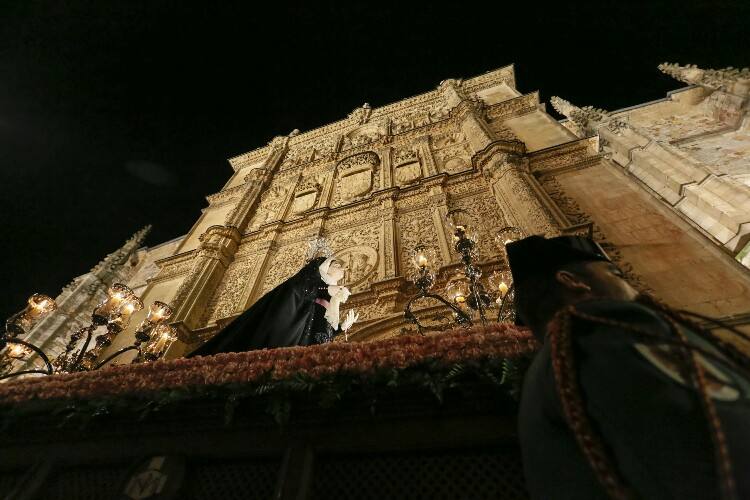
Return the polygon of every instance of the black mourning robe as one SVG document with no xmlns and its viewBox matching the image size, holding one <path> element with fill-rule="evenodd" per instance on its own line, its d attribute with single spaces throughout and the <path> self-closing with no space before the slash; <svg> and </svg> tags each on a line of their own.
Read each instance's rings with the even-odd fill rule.
<svg viewBox="0 0 750 500">
<path fill-rule="evenodd" d="M 331 341 L 336 333 L 324 317 L 325 307 L 315 302 L 316 298 L 330 299 L 327 290 L 327 286 L 320 277 L 319 267 L 326 258 L 321 257 L 310 261 L 296 274 L 266 294 L 223 330 L 203 345 L 191 353 L 188 357 L 210 355 L 227 352 L 240 352 L 258 349 L 318 344 Z"/>
<path fill-rule="evenodd" d="M 589 417 L 601 435 L 624 480 L 641 499 L 707 499 L 720 497 L 709 430 L 695 389 L 676 380 L 641 353 L 643 341 L 617 327 L 588 322 L 575 318 L 573 323 L 574 349 L 579 382 Z M 525 377 L 519 416 L 519 431 L 527 486 L 533 499 L 603 499 L 607 498 L 567 423 L 556 388 L 549 340 L 545 340 Z M 747 379 L 723 363 L 712 362 L 739 392 L 740 396 L 727 400 L 713 399 L 725 432 L 732 461 L 739 498 L 750 498 L 750 403 Z M 655 311 L 638 303 L 607 300 L 579 304 L 578 309 L 589 314 L 616 320 L 671 338 L 666 321 Z M 689 329 L 681 328 L 692 343 L 714 350 Z"/>
</svg>

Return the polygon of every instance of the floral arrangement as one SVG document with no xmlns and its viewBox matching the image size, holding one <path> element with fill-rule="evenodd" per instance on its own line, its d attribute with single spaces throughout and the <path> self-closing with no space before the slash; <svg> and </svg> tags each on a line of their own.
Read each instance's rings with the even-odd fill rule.
<svg viewBox="0 0 750 500">
<path fill-rule="evenodd" d="M 306 347 L 295 347 L 222 354 L 206 357 L 187 358 L 132 365 L 117 365 L 103 370 L 20 380 L 0 385 L 0 415 L 20 415 L 25 407 L 59 412 L 68 407 L 71 412 L 108 413 L 113 407 L 152 410 L 176 401 L 199 397 L 226 397 L 229 417 L 239 400 L 246 397 L 276 395 L 269 404 L 269 411 L 281 422 L 289 415 L 289 394 L 296 392 L 319 392 L 321 404 L 328 405 L 360 386 L 370 384 L 391 388 L 395 385 L 426 385 L 440 399 L 443 389 L 451 386 L 451 381 L 468 371 L 481 372 L 500 385 L 510 383 L 507 376 L 516 372 L 507 360 L 528 357 L 539 346 L 527 330 L 504 324 L 494 324 L 487 327 L 475 327 L 426 336 L 405 335 L 390 339 L 366 343 L 331 343 Z"/>
</svg>

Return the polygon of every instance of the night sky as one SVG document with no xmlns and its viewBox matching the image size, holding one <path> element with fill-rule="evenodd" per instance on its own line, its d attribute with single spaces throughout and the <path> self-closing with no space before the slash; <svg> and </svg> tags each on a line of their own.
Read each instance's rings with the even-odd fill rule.
<svg viewBox="0 0 750 500">
<path fill-rule="evenodd" d="M 434 88 L 445 77 L 470 77 L 515 62 L 517 82 L 520 92 L 540 91 L 543 102 L 556 94 L 580 105 L 593 105 L 611 110 L 660 98 L 680 84 L 656 70 L 659 62 L 695 63 L 702 67 L 747 66 L 750 53 L 747 31 L 750 1 L 657 2 L 657 6 L 637 7 L 635 2 L 560 2 L 552 9 L 533 2 L 429 2 L 308 2 L 303 6 L 271 2 L 209 2 L 187 9 L 188 2 L 14 1 L 0 2 L 0 226 L 3 231 L 0 312 L 4 318 L 24 305 L 25 297 L 36 291 L 55 296 L 73 277 L 85 273 L 144 224 L 155 225 L 146 243 L 151 246 L 187 233 L 206 203 L 203 196 L 218 191 L 233 172 L 225 159 L 266 144 L 271 138 L 297 128 L 304 131 L 345 117 L 365 100 L 375 108 Z"/>
</svg>

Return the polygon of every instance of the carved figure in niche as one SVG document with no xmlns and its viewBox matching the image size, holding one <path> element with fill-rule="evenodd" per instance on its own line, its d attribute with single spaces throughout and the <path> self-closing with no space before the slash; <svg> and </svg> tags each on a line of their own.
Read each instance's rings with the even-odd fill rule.
<svg viewBox="0 0 750 500">
<path fill-rule="evenodd" d="M 324 255 L 311 258 L 301 270 L 265 295 L 222 331 L 202 346 L 191 353 L 188 357 L 210 355 L 226 352 L 242 352 L 256 349 L 311 345 L 331 342 L 336 335 L 348 331 L 358 318 L 354 310 L 350 310 L 341 322 L 339 316 L 340 305 L 346 302 L 350 294 L 349 288 L 338 284 L 347 273 L 346 263 Z"/>
<path fill-rule="evenodd" d="M 349 118 L 356 122 L 358 125 L 366 123 L 369 119 L 370 115 L 372 111 L 371 106 L 366 101 L 362 106 L 354 110 L 349 114 Z"/>
<path fill-rule="evenodd" d="M 435 109 L 430 112 L 430 117 L 433 122 L 440 121 L 448 117 L 450 113 L 450 109 L 446 107 L 440 107 Z"/>
<path fill-rule="evenodd" d="M 373 248 L 366 246 L 358 246 L 348 248 L 340 252 L 335 255 L 336 259 L 341 261 L 345 264 L 346 272 L 343 280 L 351 287 L 355 287 L 365 281 L 370 274 L 376 269 L 378 258 L 377 252 Z"/>
<path fill-rule="evenodd" d="M 274 186 L 268 190 L 264 196 L 264 199 L 257 217 L 257 223 L 262 225 L 278 219 L 280 215 L 278 213 L 285 198 L 286 198 L 287 190 L 278 186 Z"/>
<path fill-rule="evenodd" d="M 393 160 L 394 165 L 399 165 L 416 161 L 418 161 L 418 154 L 415 147 L 409 147 L 405 148 L 394 149 Z"/>
</svg>

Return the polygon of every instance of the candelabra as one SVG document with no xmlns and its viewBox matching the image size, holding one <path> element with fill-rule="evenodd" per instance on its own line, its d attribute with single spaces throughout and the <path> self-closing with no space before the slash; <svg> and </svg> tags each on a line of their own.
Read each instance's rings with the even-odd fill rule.
<svg viewBox="0 0 750 500">
<path fill-rule="evenodd" d="M 418 289 L 417 294 L 408 301 L 405 308 L 405 318 L 415 324 L 420 334 L 424 334 L 425 326 L 421 324 L 412 309 L 417 300 L 428 298 L 435 299 L 451 309 L 455 323 L 460 326 L 471 326 L 473 323 L 467 307 L 474 311 L 483 325 L 488 323 L 488 311 L 494 304 L 498 309 L 497 322 L 512 322 L 515 318 L 513 305 L 514 297 L 513 281 L 508 264 L 505 245 L 523 237 L 521 230 L 514 227 L 506 227 L 497 232 L 495 239 L 500 254 L 499 269 L 492 272 L 487 280 L 489 286 L 485 287 L 481 280 L 482 270 L 476 263 L 479 259 L 477 223 L 473 216 L 465 210 L 456 209 L 448 212 L 446 216 L 446 224 L 451 231 L 455 250 L 460 255 L 461 269 L 447 281 L 445 289 L 447 299 L 434 292 L 430 291 L 435 281 L 434 265 L 437 261 L 437 255 L 434 249 L 425 245 L 419 245 L 412 251 L 412 259 L 415 269 L 411 277 Z"/>
<path fill-rule="evenodd" d="M 64 351 L 52 361 L 42 349 L 32 343 L 16 338 L 30 332 L 39 321 L 56 309 L 55 301 L 46 295 L 34 294 L 28 301 L 27 307 L 7 320 L 5 331 L 0 337 L 0 380 L 27 374 L 38 374 L 47 375 L 94 370 L 98 369 L 126 352 L 138 351 L 133 362 L 152 361 L 158 359 L 177 337 L 174 329 L 165 323 L 172 314 L 171 306 L 156 300 L 150 307 L 146 317 L 136 329 L 134 343 L 117 351 L 97 364 L 97 360 L 104 349 L 110 345 L 116 336 L 129 325 L 132 314 L 143 309 L 143 302 L 124 284 L 114 284 L 107 292 L 107 297 L 95 307 L 92 313 L 90 324 L 72 333 Z M 27 360 L 33 354 L 38 355 L 44 366 L 11 372 L 13 362 Z M 94 333 L 103 326 L 104 332 L 94 337 Z M 83 338 L 83 346 L 76 348 Z"/>
</svg>

